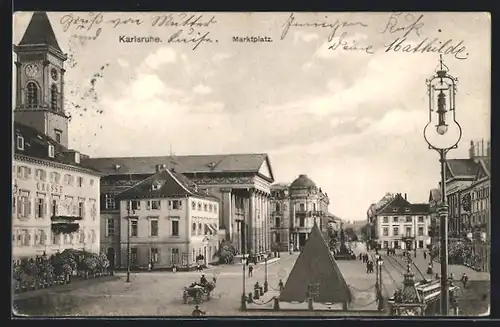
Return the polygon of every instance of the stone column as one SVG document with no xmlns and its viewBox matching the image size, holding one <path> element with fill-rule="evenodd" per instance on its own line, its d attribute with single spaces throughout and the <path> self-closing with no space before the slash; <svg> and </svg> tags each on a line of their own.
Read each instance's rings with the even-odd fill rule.
<svg viewBox="0 0 500 327">
<path fill-rule="evenodd" d="M 229 188 L 224 188 L 220 190 L 222 194 L 221 200 L 222 217 L 221 221 L 223 226 L 225 229 L 226 238 L 225 236 L 226 241 L 227 241 L 231 240 L 232 234 L 232 223 L 231 214 L 232 216 L 231 207 L 231 189 Z"/>
<path fill-rule="evenodd" d="M 231 240 L 235 246 L 237 246 L 239 239 L 237 224 L 235 212 L 235 195 L 232 191 L 231 194 L 231 199 L 230 204 L 231 210 L 230 208 L 231 216 L 230 222 L 231 228 Z"/>
<path fill-rule="evenodd" d="M 60 96 L 60 111 L 64 113 L 65 104 L 64 101 L 65 97 L 64 96 L 65 82 L 65 78 L 64 78 L 66 70 L 65 69 L 61 69 L 61 77 Z"/>
<path fill-rule="evenodd" d="M 248 212 L 247 231 L 246 238 L 247 236 L 247 252 L 249 252 L 254 251 L 255 247 L 254 236 L 254 232 L 255 206 L 255 190 L 250 188 L 249 192 L 248 207 Z"/>
<path fill-rule="evenodd" d="M 21 63 L 18 61 L 15 62 L 16 68 L 16 107 L 20 107 L 20 106 L 22 103 L 21 99 L 22 100 L 24 96 L 24 89 L 25 88 L 21 87 Z"/>
<path fill-rule="evenodd" d="M 261 229 L 262 209 L 261 192 L 257 190 L 256 195 L 256 200 L 257 206 L 256 206 L 258 211 L 256 217 L 255 231 L 256 247 L 256 252 L 259 253 L 261 252 Z"/>
</svg>

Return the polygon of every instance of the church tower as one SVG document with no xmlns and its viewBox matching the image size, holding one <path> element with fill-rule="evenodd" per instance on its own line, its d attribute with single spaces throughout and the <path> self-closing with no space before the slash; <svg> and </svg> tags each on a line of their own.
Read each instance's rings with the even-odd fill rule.
<svg viewBox="0 0 500 327">
<path fill-rule="evenodd" d="M 49 136 L 67 148 L 68 144 L 68 127 L 69 119 L 64 112 L 64 62 L 68 59 L 59 46 L 47 14 L 43 12 L 35 12 L 32 17 L 23 37 L 18 45 L 14 45 L 14 51 L 17 55 L 16 66 L 16 94 L 14 116 L 16 122 L 33 127 L 41 133 Z"/>
</svg>

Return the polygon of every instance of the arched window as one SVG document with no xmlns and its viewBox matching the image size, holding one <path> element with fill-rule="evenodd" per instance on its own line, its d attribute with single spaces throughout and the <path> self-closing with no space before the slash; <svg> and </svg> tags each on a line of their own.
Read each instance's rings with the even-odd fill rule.
<svg viewBox="0 0 500 327">
<path fill-rule="evenodd" d="M 34 82 L 28 82 L 26 88 L 26 104 L 25 104 L 27 108 L 33 108 L 38 107 L 39 102 L 38 100 L 39 90 L 37 84 Z"/>
<path fill-rule="evenodd" d="M 53 110 L 57 110 L 58 108 L 58 89 L 56 84 L 53 84 L 51 87 L 51 109 Z"/>
</svg>

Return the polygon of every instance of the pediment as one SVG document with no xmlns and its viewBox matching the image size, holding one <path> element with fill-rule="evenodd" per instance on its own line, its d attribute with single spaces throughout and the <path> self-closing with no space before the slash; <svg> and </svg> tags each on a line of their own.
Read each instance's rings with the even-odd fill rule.
<svg viewBox="0 0 500 327">
<path fill-rule="evenodd" d="M 261 165 L 258 172 L 262 175 L 272 180 L 274 179 L 272 174 L 271 171 L 271 169 L 268 160 L 264 160 Z"/>
</svg>

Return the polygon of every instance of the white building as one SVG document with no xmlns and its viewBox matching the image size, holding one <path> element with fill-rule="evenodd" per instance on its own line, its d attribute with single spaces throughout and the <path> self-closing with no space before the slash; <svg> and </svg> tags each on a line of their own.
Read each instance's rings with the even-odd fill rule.
<svg viewBox="0 0 500 327">
<path fill-rule="evenodd" d="M 46 253 L 47 255 L 70 248 L 83 249 L 94 252 L 99 252 L 99 231 L 100 227 L 99 214 L 99 173 L 80 164 L 80 153 L 66 149 L 54 140 L 30 127 L 15 122 L 14 127 L 14 148 L 15 152 L 12 169 L 13 187 L 12 210 L 12 232 L 13 260 L 19 260 L 26 257 L 32 257 Z M 56 234 L 55 230 L 56 224 L 61 221 L 78 223 L 78 230 L 70 234 Z"/>
<path fill-rule="evenodd" d="M 406 200 L 406 193 L 404 197 L 400 194 L 396 194 L 393 199 L 388 202 L 373 214 L 373 223 L 375 227 L 375 239 L 379 247 L 383 248 L 418 249 L 426 248 L 430 243 L 429 229 L 430 223 L 429 204 L 412 204 Z"/>
<path fill-rule="evenodd" d="M 181 174 L 171 170 L 163 170 L 134 185 L 117 196 L 121 200 L 120 209 L 120 222 L 121 266 L 125 267 L 127 263 L 127 243 L 130 241 L 130 258 L 132 267 L 146 267 L 150 261 L 156 267 L 172 267 L 174 263 L 181 268 L 193 267 L 201 255 L 205 264 L 212 261 L 218 249 L 219 209 L 219 200 L 205 192 L 198 191 L 197 185 Z M 126 238 L 129 233 L 130 240 Z"/>
<path fill-rule="evenodd" d="M 99 237 L 100 223 L 99 214 L 100 174 L 95 170 L 81 163 L 85 156 L 68 149 L 68 131 L 69 119 L 64 109 L 65 70 L 64 65 L 67 57 L 59 46 L 47 14 L 43 12 L 34 13 L 22 39 L 14 48 L 15 54 L 15 67 L 13 85 L 15 89 L 13 139 L 14 152 L 13 161 L 12 232 L 13 260 L 45 254 L 49 254 L 69 248 L 84 249 L 95 252 L 99 251 Z M 71 227 L 76 231 L 65 235 L 58 233 L 62 222 Z"/>
</svg>

